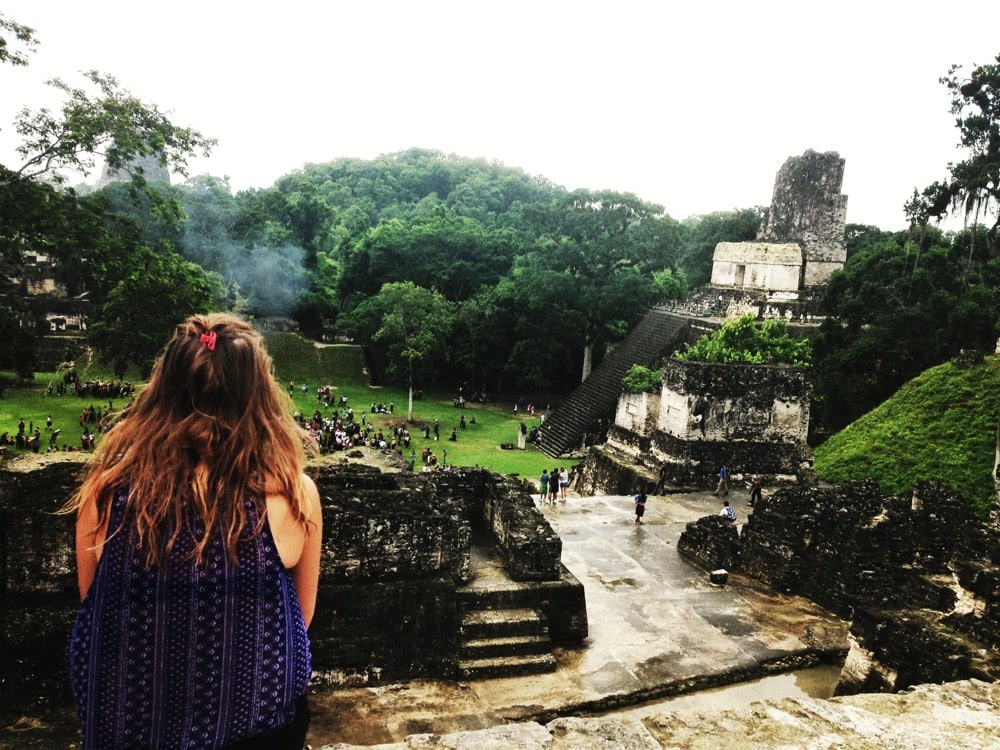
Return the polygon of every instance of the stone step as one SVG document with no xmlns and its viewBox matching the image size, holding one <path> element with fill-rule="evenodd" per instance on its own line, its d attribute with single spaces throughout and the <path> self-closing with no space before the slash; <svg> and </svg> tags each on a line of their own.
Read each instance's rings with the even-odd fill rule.
<svg viewBox="0 0 1000 750">
<path fill-rule="evenodd" d="M 458 589 L 456 593 L 458 602 L 465 612 L 495 610 L 506 612 L 518 609 L 529 609 L 534 608 L 539 599 L 539 591 L 531 587 L 497 588 L 480 588 L 472 586 Z"/>
<path fill-rule="evenodd" d="M 509 637 L 464 639 L 460 649 L 460 657 L 461 661 L 481 660 L 497 658 L 506 658 L 545 654 L 551 655 L 552 643 L 548 636 L 530 635 L 521 635 Z"/>
<path fill-rule="evenodd" d="M 491 679 L 543 673 L 556 671 L 557 661 L 551 653 L 512 657 L 461 660 L 458 665 L 459 674 L 464 679 Z"/>
<path fill-rule="evenodd" d="M 467 611 L 462 619 L 462 633 L 464 638 L 473 639 L 522 635 L 544 635 L 548 633 L 547 619 L 538 611 L 528 608 L 512 608 L 510 609 L 480 609 Z"/>
</svg>

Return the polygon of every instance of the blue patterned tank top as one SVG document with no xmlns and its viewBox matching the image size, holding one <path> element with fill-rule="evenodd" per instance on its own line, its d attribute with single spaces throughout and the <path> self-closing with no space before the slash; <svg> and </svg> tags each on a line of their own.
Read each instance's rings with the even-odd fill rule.
<svg viewBox="0 0 1000 750">
<path fill-rule="evenodd" d="M 239 542 L 235 566 L 227 553 L 221 535 L 208 546 L 201 565 L 185 559 L 193 544 L 188 534 L 180 534 L 166 564 L 147 568 L 134 524 L 128 523 L 116 534 L 125 512 L 127 490 L 118 490 L 113 498 L 108 537 L 99 562 L 95 579 L 78 612 L 67 650 L 68 675 L 82 726 L 84 750 L 156 748 L 214 749 L 283 727 L 293 719 L 296 700 L 306 692 L 311 673 L 311 654 L 303 617 L 291 579 L 280 560 L 267 522 L 261 534 Z M 260 516 L 252 502 L 246 501 L 250 529 Z M 195 524 L 195 534 L 204 530 Z"/>
</svg>

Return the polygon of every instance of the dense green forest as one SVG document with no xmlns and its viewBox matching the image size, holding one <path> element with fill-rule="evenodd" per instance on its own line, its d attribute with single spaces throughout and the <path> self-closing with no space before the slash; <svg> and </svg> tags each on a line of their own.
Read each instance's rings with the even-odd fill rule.
<svg viewBox="0 0 1000 750">
<path fill-rule="evenodd" d="M 229 309 L 257 317 L 292 317 L 306 334 L 319 338 L 343 336 L 385 347 L 390 379 L 419 388 L 463 386 L 488 393 L 567 393 L 631 329 L 651 305 L 682 299 L 708 281 L 715 244 L 753 239 L 763 214 L 758 206 L 677 220 L 664 208 L 630 193 L 567 189 L 511 166 L 416 148 L 367 160 L 345 158 L 292 171 L 270 187 L 233 193 L 224 179 L 204 175 L 170 186 L 146 180 L 144 173 L 100 189 L 62 184 L 59 169 L 89 170 L 98 156 L 120 170 L 147 156 L 185 176 L 186 157 L 215 145 L 195 130 L 175 125 L 106 76 L 89 72 L 90 91 L 55 82 L 67 99 L 62 112 L 23 110 L 15 127 L 24 140 L 21 165 L 0 165 L 0 271 L 13 282 L 0 298 L 0 369 L 31 375 L 43 324 L 23 292 L 36 277 L 51 275 L 90 305 L 89 340 L 118 372 L 133 364 L 146 371 L 175 322 L 196 310 Z M 821 302 L 826 319 L 811 348 L 816 387 L 813 417 L 835 431 L 880 403 L 910 378 L 970 347 L 991 352 L 1000 329 L 1000 246 L 995 218 L 1000 188 L 1000 63 L 962 73 L 957 67 L 944 79 L 968 157 L 948 167 L 949 178 L 899 201 L 911 229 L 896 233 L 848 224 L 848 262 L 832 279 Z M 28 64 L 33 32 L 0 15 L 0 66 Z M 934 219 L 958 214 L 966 217 L 968 229 L 948 234 L 934 228 Z"/>
</svg>

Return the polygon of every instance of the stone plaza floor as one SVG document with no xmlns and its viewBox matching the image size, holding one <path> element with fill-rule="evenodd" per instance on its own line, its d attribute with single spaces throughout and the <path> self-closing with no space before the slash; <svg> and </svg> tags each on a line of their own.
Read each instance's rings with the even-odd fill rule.
<svg viewBox="0 0 1000 750">
<path fill-rule="evenodd" d="M 364 746 L 403 742 L 407 736 L 426 733 L 442 734 L 479 730 L 515 722 L 547 722 L 557 717 L 594 715 L 668 696 L 746 680 L 804 665 L 817 653 L 832 654 L 847 648 L 848 624 L 803 598 L 776 593 L 751 580 L 730 573 L 726 586 L 711 585 L 707 573 L 680 557 L 675 548 L 686 523 L 719 511 L 720 500 L 709 491 L 650 496 L 642 525 L 635 524 L 631 496 L 569 497 L 565 503 L 539 505 L 542 512 L 563 540 L 562 562 L 585 586 L 590 637 L 578 648 L 556 650 L 558 670 L 548 674 L 462 682 L 424 680 L 368 688 L 322 691 L 311 698 L 313 717 L 309 740 L 313 749 L 336 743 Z M 748 513 L 746 492 L 729 495 L 742 523 Z"/>
</svg>

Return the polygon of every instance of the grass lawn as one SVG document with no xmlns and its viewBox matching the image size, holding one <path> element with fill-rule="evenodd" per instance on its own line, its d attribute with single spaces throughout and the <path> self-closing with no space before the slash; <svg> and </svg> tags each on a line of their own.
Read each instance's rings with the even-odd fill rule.
<svg viewBox="0 0 1000 750">
<path fill-rule="evenodd" d="M 80 437 L 83 431 L 80 420 L 83 411 L 93 406 L 95 410 L 108 407 L 109 399 L 114 409 L 119 409 L 127 403 L 127 399 L 117 397 L 91 396 L 81 397 L 74 395 L 71 386 L 63 396 L 46 394 L 48 384 L 52 381 L 55 394 L 55 387 L 63 381 L 62 373 L 36 373 L 33 382 L 15 385 L 9 373 L 0 373 L 2 385 L 2 397 L 0 401 L 0 433 L 7 433 L 12 437 L 17 434 L 19 420 L 24 419 L 26 432 L 38 427 L 41 431 L 41 451 L 49 446 L 51 433 L 46 427 L 47 418 L 52 418 L 52 431 L 59 431 L 56 445 L 60 450 L 64 447 L 81 448 Z M 109 370 L 98 366 L 81 366 L 76 370 L 81 381 L 95 380 L 120 382 Z M 88 429 L 97 429 L 92 425 L 88 425 Z"/>
<path fill-rule="evenodd" d="M 463 410 L 454 406 L 452 393 L 425 389 L 423 398 L 414 401 L 413 421 L 408 426 L 419 469 L 421 451 L 426 444 L 432 449 L 441 464 L 449 466 L 480 466 L 502 473 L 535 479 L 545 467 L 551 470 L 558 464 L 529 443 L 525 450 L 503 450 L 500 445 L 506 443 L 517 444 L 519 426 L 523 422 L 528 430 L 540 420 L 519 412 L 515 417 L 509 405 L 468 403 Z M 286 393 L 291 382 L 295 383 L 292 398 L 296 408 L 308 418 L 318 407 L 325 417 L 337 408 L 325 409 L 317 398 L 317 388 L 326 385 L 334 385 L 336 397 L 346 396 L 358 422 L 362 416 L 388 434 L 392 425 L 407 419 L 407 391 L 403 388 L 390 386 L 370 388 L 363 372 L 359 347 L 350 345 L 318 346 L 294 334 L 268 333 L 265 337 L 274 362 L 276 375 Z M 54 429 L 61 429 L 58 446 L 79 447 L 81 430 L 79 420 L 82 411 L 92 405 L 96 408 L 107 405 L 107 399 L 44 395 L 49 381 L 61 382 L 62 376 L 51 373 L 38 373 L 32 383 L 14 387 L 7 378 L 0 404 L 0 432 L 16 433 L 18 419 L 42 429 L 42 451 L 49 445 L 49 434 L 45 429 L 46 418 L 51 415 Z M 115 380 L 110 370 L 94 365 L 77 369 L 81 379 Z M 424 440 L 419 431 L 422 424 L 432 427 L 436 419 L 439 425 L 440 440 Z M 371 414 L 372 402 L 396 405 L 392 414 Z M 115 409 L 125 406 L 125 399 L 113 398 Z M 468 422 L 464 430 L 459 425 L 463 413 Z M 448 440 L 454 428 L 457 435 L 457 441 Z M 309 389 L 303 394 L 302 385 Z"/>
<path fill-rule="evenodd" d="M 426 445 L 430 446 L 441 464 L 460 466 L 482 466 L 501 473 L 533 478 L 544 468 L 552 468 L 553 461 L 530 443 L 525 450 L 503 450 L 499 446 L 505 443 L 517 444 L 519 425 L 523 420 L 527 430 L 539 422 L 538 417 L 516 416 L 501 405 L 469 403 L 462 410 L 453 405 L 454 393 L 425 388 L 423 398 L 414 401 L 413 421 L 408 426 L 411 436 L 411 450 L 416 451 L 419 468 L 421 450 Z M 346 396 L 358 422 L 362 416 L 388 434 L 392 425 L 407 420 L 407 389 L 395 386 L 369 387 L 363 368 L 359 347 L 352 345 L 319 346 L 294 334 L 269 333 L 265 336 L 269 351 L 274 359 L 276 375 L 287 391 L 293 381 L 293 400 L 297 409 L 309 417 L 318 406 L 325 416 L 333 411 L 321 408 L 316 395 L 318 386 L 333 385 L 337 397 Z M 422 424 L 432 427 L 436 418 L 439 424 L 439 441 L 424 440 L 419 432 Z M 372 402 L 395 405 L 392 414 L 371 414 Z M 463 413 L 468 424 L 464 430 L 458 426 Z M 449 441 L 452 429 L 456 429 L 457 441 Z M 304 394 L 301 387 L 308 384 L 308 391 Z"/>
</svg>

